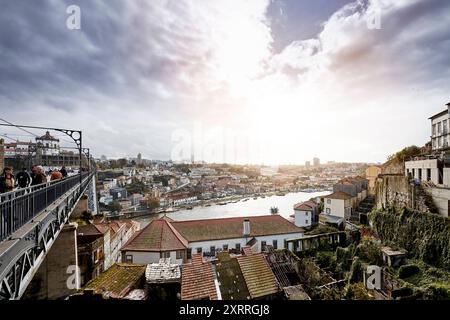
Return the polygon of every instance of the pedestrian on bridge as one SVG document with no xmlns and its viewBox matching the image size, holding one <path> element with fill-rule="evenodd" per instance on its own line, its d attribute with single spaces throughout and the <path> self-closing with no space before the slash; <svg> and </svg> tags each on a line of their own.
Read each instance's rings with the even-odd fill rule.
<svg viewBox="0 0 450 320">
<path fill-rule="evenodd" d="M 60 171 L 64 179 L 65 178 L 68 176 L 68 173 L 64 165 L 59 171 Z"/>
<path fill-rule="evenodd" d="M 27 168 L 23 168 L 16 176 L 17 185 L 21 188 L 25 188 L 29 186 L 31 182 L 31 178 L 26 169 Z"/>
<path fill-rule="evenodd" d="M 56 170 L 52 172 L 50 179 L 52 181 L 61 180 L 63 177 L 62 173 L 59 171 Z"/>
<path fill-rule="evenodd" d="M 1 176 L 0 177 L 0 193 L 4 193 L 9 192 L 14 190 L 15 186 L 15 181 L 12 168 L 8 167 L 5 167 Z"/>
<path fill-rule="evenodd" d="M 47 183 L 47 178 L 44 172 L 44 170 L 42 166 L 35 166 L 34 168 L 33 166 L 34 173 L 33 178 L 31 184 L 31 186 L 35 186 L 40 184 Z"/>
</svg>

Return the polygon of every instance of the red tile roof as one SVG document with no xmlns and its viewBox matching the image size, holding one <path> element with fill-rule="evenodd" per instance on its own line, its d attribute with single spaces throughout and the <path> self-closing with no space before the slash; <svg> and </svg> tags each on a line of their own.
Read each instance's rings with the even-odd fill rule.
<svg viewBox="0 0 450 320">
<path fill-rule="evenodd" d="M 279 215 L 265 215 L 263 216 L 241 217 L 183 221 L 174 221 L 170 223 L 182 236 L 190 242 L 213 240 L 239 238 L 243 238 L 243 223 L 247 218 L 250 222 L 250 237 L 269 235 L 296 233 L 304 232 L 304 229 L 297 227 L 291 222 Z"/>
<path fill-rule="evenodd" d="M 156 252 L 169 251 L 182 250 L 187 248 L 187 242 L 170 224 L 166 219 L 157 219 L 152 221 L 144 228 L 138 232 L 122 247 L 121 251 L 139 251 Z"/>
<path fill-rule="evenodd" d="M 324 197 L 326 199 L 332 199 L 347 200 L 352 198 L 352 196 L 344 192 L 340 191 L 336 192 L 335 192 L 329 195 Z"/>
<path fill-rule="evenodd" d="M 314 202 L 310 200 L 306 201 L 301 203 L 299 203 L 294 206 L 294 210 L 311 211 L 313 211 L 313 208 L 317 206 L 318 205 Z"/>
<path fill-rule="evenodd" d="M 254 254 L 239 256 L 237 258 L 240 267 L 252 299 L 258 298 L 274 294 L 280 291 L 277 279 L 267 262 L 262 253 L 258 254 Z"/>
<path fill-rule="evenodd" d="M 182 300 L 199 300 L 203 299 L 216 300 L 218 299 L 216 287 L 214 280 L 215 278 L 213 267 L 211 262 L 203 262 L 200 254 L 196 254 L 192 256 L 192 263 L 183 265 L 182 274 L 181 297 Z"/>
</svg>

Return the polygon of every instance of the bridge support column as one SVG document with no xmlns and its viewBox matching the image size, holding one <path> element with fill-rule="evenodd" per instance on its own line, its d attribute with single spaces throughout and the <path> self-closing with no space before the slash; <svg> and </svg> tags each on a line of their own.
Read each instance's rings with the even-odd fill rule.
<svg viewBox="0 0 450 320">
<path fill-rule="evenodd" d="M 76 233 L 77 223 L 69 223 L 64 226 L 61 232 L 36 273 L 24 294 L 22 299 L 30 299 L 34 300 L 39 299 L 46 299 L 50 300 L 63 299 L 69 295 L 75 293 L 79 288 L 80 279 L 79 278 Z"/>
<path fill-rule="evenodd" d="M 95 175 L 94 175 L 89 185 L 87 193 L 88 193 L 88 208 L 93 215 L 97 215 L 98 213 L 98 205 L 97 196 L 96 183 L 96 179 Z"/>
</svg>

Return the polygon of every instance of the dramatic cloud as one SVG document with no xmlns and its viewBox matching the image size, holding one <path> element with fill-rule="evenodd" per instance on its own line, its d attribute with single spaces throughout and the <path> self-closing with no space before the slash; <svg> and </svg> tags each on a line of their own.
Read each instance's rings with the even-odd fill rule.
<svg viewBox="0 0 450 320">
<path fill-rule="evenodd" d="M 0 14 L 0 109 L 2 117 L 16 123 L 83 129 L 86 144 L 93 149 L 95 155 L 134 156 L 140 151 L 147 158 L 169 158 L 180 144 L 201 149 L 195 156 L 211 161 L 264 162 L 295 163 L 317 156 L 325 160 L 366 161 L 383 161 L 387 155 L 406 145 L 426 143 L 429 133 L 427 117 L 440 110 L 449 102 L 450 50 L 450 2 L 443 0 L 406 0 L 338 1 L 331 7 L 324 2 L 272 1 L 191 1 L 187 0 L 133 1 L 32 1 L 19 0 L 3 2 Z M 66 8 L 73 3 L 81 7 L 81 30 L 66 29 Z M 382 29 L 373 29 L 379 17 Z M 0 129 L 4 133 L 13 129 Z"/>
</svg>

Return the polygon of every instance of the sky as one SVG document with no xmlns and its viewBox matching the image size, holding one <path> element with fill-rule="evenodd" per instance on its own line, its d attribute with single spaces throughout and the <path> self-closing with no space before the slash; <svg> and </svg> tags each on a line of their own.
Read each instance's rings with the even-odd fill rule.
<svg viewBox="0 0 450 320">
<path fill-rule="evenodd" d="M 450 97 L 450 0 L 310 0 L 261 0 L 241 1 L 219 0 L 157 0 L 153 1 L 85 0 L 0 0 L 0 118 L 16 124 L 83 130 L 83 144 L 96 156 L 105 155 L 112 158 L 142 156 L 147 159 L 198 160 L 214 162 L 270 164 L 301 164 L 317 156 L 321 161 L 382 162 L 391 154 L 409 145 L 425 145 L 431 132 L 428 117 L 445 109 Z M 0 134 L 15 139 L 25 140 L 34 139 L 28 133 L 11 128 L 0 127 Z M 67 28 L 67 20 L 74 21 L 73 12 L 65 12 L 70 4 L 80 7 L 80 29 Z M 71 142 L 59 133 L 54 133 L 65 147 Z M 30 130 L 38 135 L 43 131 Z"/>
</svg>

